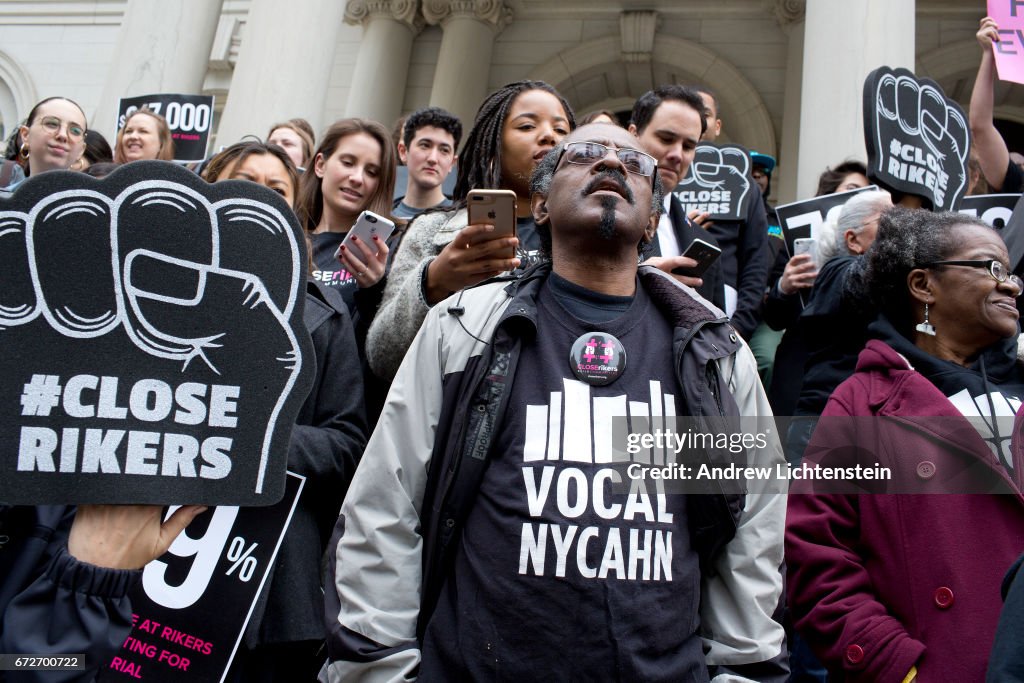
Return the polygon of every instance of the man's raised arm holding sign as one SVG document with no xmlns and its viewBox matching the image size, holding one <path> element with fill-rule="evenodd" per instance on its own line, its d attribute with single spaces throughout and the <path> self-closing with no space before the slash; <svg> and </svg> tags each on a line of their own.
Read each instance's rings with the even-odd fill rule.
<svg viewBox="0 0 1024 683">
<path fill-rule="evenodd" d="M 994 52 L 999 41 L 999 31 L 995 20 L 989 16 L 981 20 L 980 28 L 976 35 L 982 49 L 981 61 L 971 97 L 969 108 L 969 117 L 974 146 L 984 176 L 994 192 L 1015 193 L 1024 190 L 1024 176 L 1015 164 L 1011 163 L 1007 146 L 993 122 L 994 83 L 996 78 L 996 72 Z"/>
</svg>

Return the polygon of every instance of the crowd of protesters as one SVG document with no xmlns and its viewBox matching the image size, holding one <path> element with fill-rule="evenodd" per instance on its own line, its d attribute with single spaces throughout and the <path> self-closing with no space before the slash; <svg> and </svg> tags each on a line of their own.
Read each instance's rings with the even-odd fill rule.
<svg viewBox="0 0 1024 683">
<path fill-rule="evenodd" d="M 309 251 L 305 321 L 315 349 L 316 381 L 293 426 L 287 468 L 309 480 L 228 676 L 234 681 L 547 679 L 741 681 L 1024 681 L 1024 608 L 1018 558 L 1024 550 L 1024 450 L 1016 417 L 1024 399 L 1024 353 L 1018 351 L 1020 280 L 999 231 L 964 215 L 931 211 L 923 198 L 885 187 L 860 160 L 841 159 L 821 173 L 818 196 L 861 189 L 821 231 L 815 253 L 789 254 L 769 200 L 775 158 L 753 153 L 752 197 L 743 219 L 727 221 L 684 209 L 671 190 L 688 174 L 698 143 L 716 141 L 728 114 L 704 85 L 662 85 L 638 97 L 627 121 L 605 110 L 578 119 L 567 99 L 548 83 L 523 80 L 488 94 L 463 138 L 463 121 L 436 106 L 414 111 L 400 125 L 397 142 L 381 122 L 352 118 L 333 122 L 319 136 L 301 117 L 271 125 L 266 139 L 232 143 L 194 169 L 205 181 L 248 180 L 275 191 L 293 208 Z M 165 522 L 154 506 L 0 507 L 0 652 L 84 652 L 91 676 L 113 656 L 132 628 L 127 594 L 144 564 L 159 556 L 203 508 L 186 506 Z M 598 422 L 615 400 L 631 407 L 648 393 L 670 415 L 717 418 L 790 416 L 776 444 L 737 460 L 795 465 L 847 459 L 857 423 L 829 418 L 894 418 L 874 457 L 912 481 L 963 468 L 981 471 L 987 488 L 939 495 L 828 493 L 799 482 L 788 497 L 757 489 L 667 495 L 617 489 L 595 454 L 579 461 L 557 445 L 575 426 L 568 413 L 583 411 L 591 435 L 571 434 L 597 453 Z M 0 176 L 0 197 L 49 170 L 83 171 L 99 179 L 134 161 L 174 159 L 172 133 L 163 117 L 143 107 L 126 118 L 112 146 L 91 129 L 80 106 L 60 96 L 40 100 L 9 139 Z M 972 194 L 1024 192 L 1024 173 L 993 124 L 995 22 L 986 17 L 977 35 L 983 57 L 970 103 Z M 467 198 L 476 190 L 505 190 L 517 199 L 514 236 L 469 221 Z M 575 372 L 574 342 L 603 334 L 624 360 L 607 383 Z M 343 241 L 364 210 L 398 224 L 389 239 Z M 722 253 L 699 277 L 684 273 L 698 263 L 682 253 L 697 238 Z M 25 670 L 9 680 L 74 680 Z M 406 187 L 395 188 L 398 167 L 406 166 Z M 458 174 L 450 196 L 442 190 L 449 173 Z"/>
</svg>

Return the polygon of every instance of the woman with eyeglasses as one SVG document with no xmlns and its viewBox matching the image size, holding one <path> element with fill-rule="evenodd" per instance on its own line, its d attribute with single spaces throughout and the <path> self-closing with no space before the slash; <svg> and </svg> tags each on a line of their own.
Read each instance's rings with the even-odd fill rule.
<svg viewBox="0 0 1024 683">
<path fill-rule="evenodd" d="M 804 456 L 804 464 L 888 467 L 888 478 L 821 484 L 803 478 L 790 488 L 786 541 L 789 600 L 795 626 L 831 673 L 847 681 L 983 681 L 1001 606 L 1000 583 L 1024 545 L 1023 445 L 1021 438 L 1024 371 L 1017 357 L 1018 317 L 1016 302 L 1022 291 L 1021 279 L 1010 272 L 1008 250 L 997 232 L 981 221 L 958 214 L 896 209 L 883 214 L 864 277 L 864 292 L 882 313 L 868 328 L 870 339 L 859 357 L 856 372 L 833 392 Z"/>
<path fill-rule="evenodd" d="M 488 96 L 481 105 L 460 157 L 457 182 L 453 194 L 456 204 L 451 210 L 424 212 L 412 222 L 394 259 L 380 307 L 368 334 L 366 351 L 371 369 L 378 377 L 391 381 L 430 307 L 457 291 L 507 271 L 530 265 L 538 259 L 540 242 L 530 211 L 530 178 L 539 161 L 576 126 L 572 108 L 551 85 L 538 81 L 522 81 L 509 84 Z M 490 225 L 468 225 L 466 198 L 471 190 L 506 189 L 517 193 L 517 237 L 489 238 Z M 506 257 L 511 246 L 516 248 L 516 258 Z"/>
<path fill-rule="evenodd" d="M 19 127 L 17 161 L 23 167 L 26 177 L 52 170 L 63 170 L 71 168 L 82 156 L 85 150 L 86 117 L 81 107 L 71 100 L 61 97 L 50 97 L 41 101 L 32 108 L 24 125 Z M 11 191 L 20 183 L 20 179 L 2 189 Z"/>
</svg>

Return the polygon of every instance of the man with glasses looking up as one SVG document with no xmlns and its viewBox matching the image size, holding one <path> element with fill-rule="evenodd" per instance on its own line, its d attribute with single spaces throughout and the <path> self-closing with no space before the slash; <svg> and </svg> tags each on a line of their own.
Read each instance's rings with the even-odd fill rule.
<svg viewBox="0 0 1024 683">
<path fill-rule="evenodd" d="M 334 587 L 327 590 L 329 680 L 494 680 L 785 680 L 783 632 L 772 618 L 780 599 L 785 496 L 764 494 L 760 484 L 702 495 L 678 493 L 627 473 L 644 462 L 675 462 L 675 455 L 658 447 L 639 454 L 614 441 L 613 419 L 637 429 L 650 420 L 687 416 L 715 419 L 770 415 L 753 356 L 719 311 L 658 268 L 638 266 L 638 254 L 655 237 L 662 200 L 656 163 L 624 129 L 608 124 L 590 124 L 571 133 L 540 162 L 531 179 L 531 208 L 543 246 L 551 257 L 520 276 L 464 290 L 432 308 L 397 374 L 389 399 L 346 498 L 335 530 Z M 701 452 L 710 462 L 781 463 L 778 443 L 736 454 L 713 449 Z"/>
</svg>

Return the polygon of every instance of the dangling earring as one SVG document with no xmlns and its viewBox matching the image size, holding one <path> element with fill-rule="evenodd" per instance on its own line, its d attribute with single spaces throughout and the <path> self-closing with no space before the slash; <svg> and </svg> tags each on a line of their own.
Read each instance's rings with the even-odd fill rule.
<svg viewBox="0 0 1024 683">
<path fill-rule="evenodd" d="M 23 143 L 19 151 L 21 158 L 27 160 L 29 157 L 29 149 L 27 143 Z"/>
<path fill-rule="evenodd" d="M 932 336 L 936 336 L 936 332 L 934 326 L 929 321 L 929 306 L 926 302 L 924 313 L 924 320 L 915 327 L 916 331 Z"/>
</svg>

